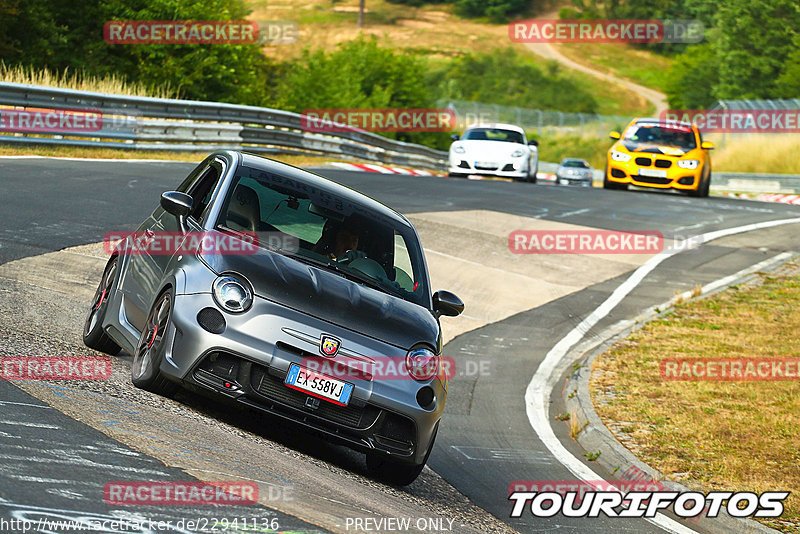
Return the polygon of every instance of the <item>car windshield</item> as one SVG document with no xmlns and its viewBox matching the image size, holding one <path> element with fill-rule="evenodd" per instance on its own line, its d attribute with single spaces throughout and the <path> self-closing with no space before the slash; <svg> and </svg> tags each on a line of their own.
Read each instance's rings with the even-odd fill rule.
<svg viewBox="0 0 800 534">
<path fill-rule="evenodd" d="M 258 245 L 284 254 L 417 304 L 425 306 L 428 300 L 424 281 L 420 247 L 413 229 L 388 216 L 339 196 L 334 192 L 323 190 L 281 175 L 244 166 L 238 172 L 217 224 L 219 229 L 256 233 Z"/>
<path fill-rule="evenodd" d="M 636 124 L 627 129 L 624 140 L 639 143 L 670 146 L 688 149 L 693 149 L 697 147 L 694 133 L 689 127 L 676 127 L 653 124 Z"/>
<path fill-rule="evenodd" d="M 590 168 L 587 162 L 580 160 L 565 160 L 561 163 L 563 167 L 576 168 L 582 168 L 586 169 Z"/>
<path fill-rule="evenodd" d="M 524 144 L 524 137 L 522 133 L 511 130 L 495 128 L 474 128 L 466 131 L 461 139 L 466 140 L 482 140 L 499 141 Z"/>
</svg>

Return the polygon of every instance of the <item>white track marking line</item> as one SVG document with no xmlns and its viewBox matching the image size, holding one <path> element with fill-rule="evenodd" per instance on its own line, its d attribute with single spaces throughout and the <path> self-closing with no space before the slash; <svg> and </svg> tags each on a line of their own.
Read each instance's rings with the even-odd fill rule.
<svg viewBox="0 0 800 534">
<path fill-rule="evenodd" d="M 47 424 L 22 421 L 0 420 L 0 425 L 4 425 L 19 426 L 35 428 L 52 429 L 61 429 L 61 427 L 54 425 Z"/>
<path fill-rule="evenodd" d="M 598 481 L 602 479 L 592 470 L 571 454 L 561 443 L 555 435 L 550 425 L 549 413 L 549 394 L 558 378 L 552 376 L 557 366 L 570 349 L 579 342 L 590 329 L 606 316 L 652 271 L 662 262 L 676 254 L 692 248 L 699 242 L 705 243 L 720 238 L 741 233 L 788 224 L 800 223 L 800 218 L 792 218 L 756 223 L 707 233 L 692 242 L 682 241 L 670 250 L 658 254 L 639 267 L 621 284 L 612 293 L 608 298 L 555 345 L 548 353 L 536 371 L 526 389 L 525 395 L 526 413 L 533 430 L 555 458 L 574 475 L 584 482 Z M 645 519 L 669 532 L 680 534 L 688 534 L 695 531 L 662 514 L 657 514 L 655 518 Z"/>
<path fill-rule="evenodd" d="M 48 409 L 52 409 L 52 407 L 48 405 L 40 405 L 29 403 L 24 403 L 8 401 L 0 401 L 0 405 L 9 405 L 24 406 L 40 408 Z"/>
</svg>

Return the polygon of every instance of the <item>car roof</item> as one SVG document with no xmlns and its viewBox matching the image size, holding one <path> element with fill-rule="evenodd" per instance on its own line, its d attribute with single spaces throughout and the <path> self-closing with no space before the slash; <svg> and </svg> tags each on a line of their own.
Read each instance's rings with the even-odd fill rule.
<svg viewBox="0 0 800 534">
<path fill-rule="evenodd" d="M 639 118 L 634 121 L 634 124 L 642 124 L 646 123 L 653 124 L 677 126 L 692 127 L 692 123 L 688 122 L 669 119 L 659 118 Z"/>
<path fill-rule="evenodd" d="M 340 183 L 307 170 L 251 153 L 241 152 L 242 165 L 261 170 L 270 172 L 323 189 L 342 198 L 346 201 L 363 206 L 407 226 L 413 227 L 406 217 L 382 203 L 368 196 Z"/>
<path fill-rule="evenodd" d="M 472 124 L 466 127 L 465 131 L 466 131 L 476 128 L 505 129 L 519 132 L 524 134 L 524 130 L 520 127 L 515 125 L 502 123 L 475 123 L 477 124 Z"/>
</svg>

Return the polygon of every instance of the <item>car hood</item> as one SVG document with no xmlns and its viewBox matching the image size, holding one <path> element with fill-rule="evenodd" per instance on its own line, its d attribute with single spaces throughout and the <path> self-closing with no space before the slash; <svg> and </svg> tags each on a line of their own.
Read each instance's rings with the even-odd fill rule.
<svg viewBox="0 0 800 534">
<path fill-rule="evenodd" d="M 649 153 L 662 154 L 670 156 L 681 156 L 694 149 L 684 148 L 666 145 L 658 145 L 650 143 L 640 143 L 629 141 L 622 141 L 621 143 L 629 152 L 638 153 Z"/>
<path fill-rule="evenodd" d="M 258 249 L 255 254 L 239 255 L 204 254 L 203 259 L 217 275 L 230 270 L 245 276 L 251 283 L 256 295 L 278 303 L 339 326 L 405 349 L 423 341 L 438 348 L 439 325 L 432 313 L 423 307 L 354 282 L 339 275 L 268 250 Z"/>
<path fill-rule="evenodd" d="M 497 158 L 509 158 L 513 152 L 517 150 L 530 151 L 530 147 L 523 144 L 498 141 L 474 140 L 466 140 L 464 141 L 457 141 L 454 145 L 461 145 L 465 150 L 464 155 L 469 155 L 486 159 Z"/>
</svg>

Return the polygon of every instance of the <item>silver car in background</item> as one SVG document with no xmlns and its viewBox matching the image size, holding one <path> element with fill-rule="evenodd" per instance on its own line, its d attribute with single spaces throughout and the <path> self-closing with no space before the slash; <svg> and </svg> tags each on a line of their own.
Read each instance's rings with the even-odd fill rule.
<svg viewBox="0 0 800 534">
<path fill-rule="evenodd" d="M 556 183 L 560 185 L 574 185 L 588 187 L 592 187 L 593 177 L 593 170 L 590 164 L 585 160 L 577 158 L 564 158 L 560 164 L 556 171 Z"/>
</svg>

